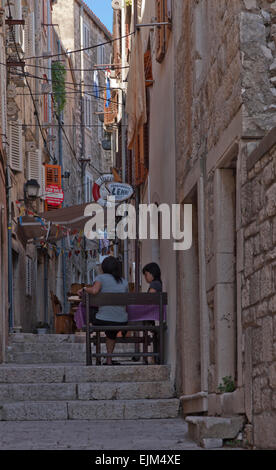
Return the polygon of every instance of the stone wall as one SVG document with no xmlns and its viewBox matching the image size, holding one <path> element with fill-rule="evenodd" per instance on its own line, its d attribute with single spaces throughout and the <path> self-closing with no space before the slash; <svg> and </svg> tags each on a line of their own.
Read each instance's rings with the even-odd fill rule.
<svg viewBox="0 0 276 470">
<path fill-rule="evenodd" d="M 253 426 L 254 445 L 260 448 L 276 448 L 275 424 L 276 420 L 276 247 L 276 129 L 274 128 L 263 140 L 253 153 L 248 156 L 247 161 L 248 178 L 243 187 L 242 210 L 244 237 L 244 272 L 242 278 L 242 318 L 244 351 L 243 362 L 246 387 L 246 411 L 248 420 Z"/>
<path fill-rule="evenodd" d="M 188 2 L 175 2 L 175 25 L 176 49 L 175 80 L 180 85 L 176 87 L 176 133 L 177 137 L 178 193 L 178 199 L 183 197 L 182 190 L 185 177 L 198 160 L 204 157 L 215 145 L 238 111 L 241 105 L 241 67 L 239 39 L 239 17 L 241 2 L 236 0 L 215 2 L 193 0 Z"/>
</svg>

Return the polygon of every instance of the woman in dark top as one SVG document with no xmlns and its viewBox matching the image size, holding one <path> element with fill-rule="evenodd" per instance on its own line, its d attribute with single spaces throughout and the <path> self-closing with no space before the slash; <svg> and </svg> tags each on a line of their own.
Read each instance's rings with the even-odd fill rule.
<svg viewBox="0 0 276 470">
<path fill-rule="evenodd" d="M 143 272 L 146 281 L 149 285 L 148 293 L 153 293 L 162 292 L 162 288 L 161 271 L 157 263 L 150 263 L 145 266 L 144 267 L 142 272 Z"/>
<path fill-rule="evenodd" d="M 149 284 L 148 293 L 155 293 L 162 292 L 162 288 L 161 271 L 157 263 L 150 263 L 145 266 L 144 267 L 142 271 L 146 281 Z M 153 339 L 154 347 L 155 352 L 157 349 L 157 337 L 156 333 L 154 333 Z M 148 324 L 155 325 L 155 321 L 146 321 L 143 323 Z M 155 357 L 155 363 L 158 363 L 158 361 Z"/>
</svg>

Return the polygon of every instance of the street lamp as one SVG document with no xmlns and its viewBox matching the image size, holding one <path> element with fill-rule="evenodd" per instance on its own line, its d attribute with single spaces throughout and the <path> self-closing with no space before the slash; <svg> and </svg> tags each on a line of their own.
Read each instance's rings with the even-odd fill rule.
<svg viewBox="0 0 276 470">
<path fill-rule="evenodd" d="M 39 196 L 40 185 L 39 184 L 37 180 L 33 179 L 29 180 L 28 180 L 25 185 L 25 192 L 26 198 L 30 200 L 34 200 L 38 198 Z"/>
</svg>

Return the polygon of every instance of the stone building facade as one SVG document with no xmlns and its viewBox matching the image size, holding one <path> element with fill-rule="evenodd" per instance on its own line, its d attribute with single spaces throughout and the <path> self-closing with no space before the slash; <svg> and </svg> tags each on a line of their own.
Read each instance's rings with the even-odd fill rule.
<svg viewBox="0 0 276 470">
<path fill-rule="evenodd" d="M 61 0 L 53 6 L 53 22 L 59 24 L 60 37 L 64 47 L 67 51 L 82 50 L 70 55 L 74 72 L 74 78 L 76 85 L 76 106 L 72 116 L 75 135 L 74 138 L 77 158 L 80 164 L 80 183 L 75 192 L 79 203 L 92 201 L 92 190 L 93 184 L 102 173 L 109 173 L 112 166 L 111 141 L 110 134 L 106 132 L 103 121 L 106 93 L 106 71 L 110 69 L 112 49 L 111 39 L 112 35 L 91 10 L 82 0 Z M 98 270 L 99 256 L 93 259 L 89 255 L 85 262 L 85 276 L 81 276 L 81 272 L 76 263 L 71 279 L 75 282 L 92 282 Z M 99 247 L 86 239 L 85 248 L 89 251 Z"/>
<path fill-rule="evenodd" d="M 274 127 L 264 138 L 253 152 L 246 157 L 246 170 L 247 177 L 243 183 L 242 213 L 243 217 L 242 225 L 244 245 L 244 268 L 242 282 L 242 328 L 244 345 L 243 360 L 245 387 L 245 407 L 246 415 L 250 424 L 253 444 L 260 448 L 276 448 L 275 424 L 276 420 L 276 356 L 275 352 L 276 338 L 276 279 L 275 275 L 276 265 L 275 260 L 276 230 L 276 130 Z"/>
<path fill-rule="evenodd" d="M 9 284 L 9 319 L 6 329 L 32 332 L 39 321 L 47 322 L 53 327 L 53 315 L 50 291 L 57 295 L 63 306 L 63 311 L 68 312 L 69 308 L 66 298 L 72 282 L 88 282 L 95 265 L 95 259 L 90 266 L 82 250 L 91 248 L 81 243 L 82 256 L 68 256 L 67 240 L 45 245 L 31 238 L 25 238 L 24 229 L 20 224 L 20 217 L 29 213 L 40 214 L 48 209 L 45 199 L 45 188 L 47 177 L 46 166 L 58 165 L 61 185 L 65 194 L 64 207 L 81 204 L 92 199 L 92 185 L 97 173 L 92 172 L 91 159 L 85 160 L 84 147 L 89 148 L 89 154 L 95 153 L 94 167 L 103 172 L 110 162 L 110 152 L 102 150 L 103 126 L 98 124 L 100 115 L 93 115 L 99 109 L 93 109 L 86 102 L 92 101 L 94 78 L 92 67 L 92 54 L 67 54 L 68 45 L 53 23 L 61 24 L 61 16 L 56 22 L 53 17 L 56 0 L 16 0 L 10 3 L 11 11 L 7 2 L 1 1 L 0 49 L 1 61 L 0 69 L 1 95 L 0 109 L 3 149 L 7 157 L 3 175 L 8 172 L 7 182 L 3 188 L 8 198 L 7 215 L 0 220 L 7 226 L 7 218 L 11 219 L 12 235 L 8 249 L 11 261 L 5 290 Z M 66 104 L 59 123 L 53 96 L 52 65 L 60 59 L 66 71 L 65 82 Z M 86 46 L 110 40 L 110 34 L 88 8 L 83 4 L 87 16 L 99 36 L 95 37 L 82 30 L 82 37 L 71 50 Z M 40 184 L 39 197 L 32 201 L 26 197 L 26 183 L 30 180 L 35 180 Z M 4 22 L 11 14 L 12 18 L 22 22 L 11 28 Z M 101 62 L 110 62 L 109 50 L 101 50 Z M 99 90 L 104 94 L 105 78 L 99 70 Z M 7 61 L 18 62 L 19 59 L 25 62 L 24 71 L 19 65 L 8 66 Z M 80 25 L 80 4 L 78 10 L 74 11 L 73 21 Z M 93 127 L 92 119 L 97 121 L 97 128 Z M 88 100 L 84 100 L 85 86 Z M 97 134 L 95 147 L 92 141 Z M 87 69 L 85 78 L 82 70 Z M 75 14 L 79 14 L 78 23 Z M 77 33 L 80 38 L 80 26 Z M 104 95 L 101 100 L 104 104 Z"/>
<path fill-rule="evenodd" d="M 272 300 L 275 289 L 270 258 L 265 258 L 266 250 L 273 250 L 271 220 L 253 220 L 254 214 L 262 209 L 266 194 L 269 169 L 255 177 L 254 184 L 249 181 L 246 167 L 247 157 L 267 132 L 275 126 L 275 79 L 274 75 L 275 47 L 275 4 L 270 1 L 231 1 L 213 2 L 197 0 L 188 2 L 174 2 L 173 28 L 175 52 L 176 172 L 177 203 L 193 203 L 193 246 L 191 250 L 177 255 L 178 302 L 177 317 L 177 338 L 178 356 L 176 380 L 184 414 L 203 413 L 220 416 L 242 414 L 253 426 L 252 443 L 261 447 L 274 447 L 276 442 L 269 435 L 269 422 L 275 422 L 274 412 L 266 414 L 272 407 L 272 380 L 265 372 L 266 360 L 272 374 L 273 315 Z M 245 328 L 247 317 L 250 325 L 252 312 L 258 312 L 259 328 Z M 269 415 L 265 434 L 261 435 L 260 420 Z M 255 226 L 256 234 L 248 235 Z M 255 212 L 248 211 L 252 205 Z M 250 383 L 253 388 L 253 403 Z M 250 363 L 253 367 L 251 376 Z"/>
</svg>

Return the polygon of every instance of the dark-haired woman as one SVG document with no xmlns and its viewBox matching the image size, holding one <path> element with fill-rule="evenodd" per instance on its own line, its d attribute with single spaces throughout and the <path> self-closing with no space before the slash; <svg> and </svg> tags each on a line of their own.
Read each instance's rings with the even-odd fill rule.
<svg viewBox="0 0 276 470">
<path fill-rule="evenodd" d="M 155 293 L 162 292 L 162 287 L 161 272 L 160 268 L 157 263 L 152 262 L 148 264 L 144 267 L 142 271 L 146 281 L 149 284 L 148 293 Z M 157 349 L 158 341 L 156 333 L 154 333 L 153 338 L 154 350 L 156 351 Z M 150 325 L 155 325 L 155 321 L 146 321 L 143 323 Z M 158 361 L 155 357 L 155 363 L 158 363 Z"/>
<path fill-rule="evenodd" d="M 153 293 L 162 292 L 162 288 L 161 271 L 157 263 L 150 263 L 145 266 L 144 267 L 142 272 L 143 272 L 146 281 L 149 285 L 148 293 Z"/>
<path fill-rule="evenodd" d="M 102 268 L 103 274 L 97 276 L 92 287 L 87 287 L 83 289 L 90 294 L 96 295 L 100 292 L 105 293 L 124 293 L 128 292 L 128 282 L 120 276 L 120 265 L 117 259 L 111 256 L 110 257 L 105 258 L 102 264 Z M 102 326 L 127 325 L 128 321 L 128 317 L 125 306 L 103 306 L 98 309 L 92 324 Z M 108 354 L 112 354 L 116 343 L 117 332 L 106 329 L 105 333 L 106 335 L 106 346 Z M 112 365 L 112 358 L 107 356 L 107 365 Z"/>
</svg>

